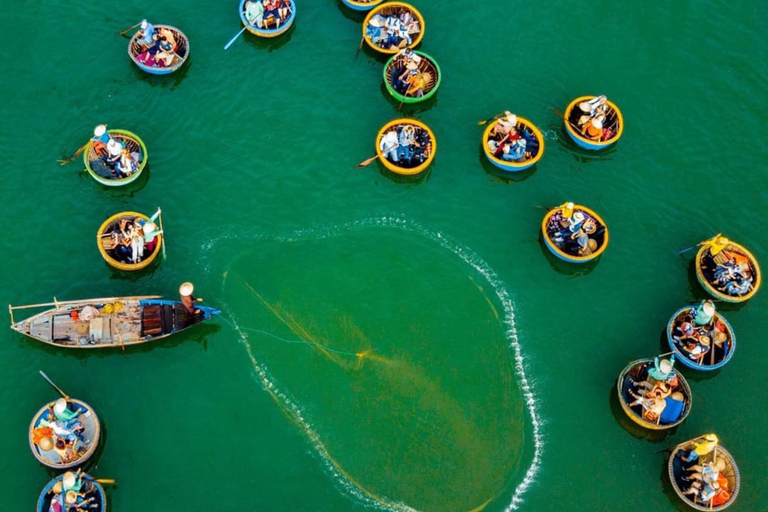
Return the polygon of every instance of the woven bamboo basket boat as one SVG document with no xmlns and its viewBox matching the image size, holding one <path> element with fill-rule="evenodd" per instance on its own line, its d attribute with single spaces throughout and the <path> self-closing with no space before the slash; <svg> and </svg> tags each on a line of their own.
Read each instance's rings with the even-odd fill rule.
<svg viewBox="0 0 768 512">
<path fill-rule="evenodd" d="M 674 370 L 679 380 L 679 385 L 675 390 L 683 395 L 684 406 L 680 416 L 674 421 L 662 421 L 663 413 L 657 422 L 652 422 L 644 418 L 640 413 L 643 408 L 639 405 L 632 407 L 628 404 L 635 400 L 628 392 L 631 387 L 631 380 L 638 382 L 645 380 L 648 374 L 648 369 L 653 366 L 654 359 L 640 359 L 629 363 L 620 374 L 617 383 L 617 392 L 622 409 L 633 422 L 647 429 L 654 430 L 665 430 L 673 428 L 682 423 L 689 416 L 692 406 L 692 392 L 689 385 L 682 375 Z"/>
<path fill-rule="evenodd" d="M 693 509 L 704 512 L 715 512 L 725 510 L 734 503 L 739 493 L 741 480 L 739 470 L 734 458 L 723 446 L 718 445 L 714 453 L 708 455 L 705 462 L 714 461 L 721 459 L 725 464 L 725 469 L 719 473 L 718 483 L 727 485 L 727 495 L 716 496 L 708 502 L 702 502 L 696 495 L 684 494 L 683 490 L 691 484 L 682 479 L 685 474 L 686 463 L 681 458 L 694 448 L 695 439 L 681 444 L 674 448 L 670 456 L 667 466 L 669 479 L 675 492 L 684 503 Z M 715 500 L 719 503 L 715 506 Z"/>
<path fill-rule="evenodd" d="M 154 25 L 157 31 L 164 29 L 170 32 L 175 42 L 173 52 L 174 56 L 170 65 L 151 63 L 151 64 L 144 62 L 137 57 L 150 47 L 143 44 L 138 41 L 138 31 L 133 35 L 128 44 L 128 54 L 134 64 L 147 73 L 155 75 L 165 75 L 173 73 L 177 70 L 188 60 L 190 49 L 189 39 L 182 31 L 172 26 L 166 25 Z"/>
<path fill-rule="evenodd" d="M 421 58 L 417 63 L 418 68 L 418 73 L 425 77 L 426 85 L 423 91 L 423 95 L 419 97 L 407 94 L 407 89 L 399 88 L 396 86 L 399 76 L 406 72 L 406 62 L 408 59 L 401 52 L 390 58 L 385 66 L 383 75 L 385 85 L 389 93 L 397 100 L 403 103 L 411 104 L 426 101 L 435 95 L 441 83 L 442 75 L 438 63 L 429 55 L 423 52 L 417 51 L 413 53 Z"/>
<path fill-rule="evenodd" d="M 581 132 L 577 130 L 577 122 L 582 114 L 576 107 L 582 102 L 592 100 L 596 96 L 582 96 L 573 100 L 567 107 L 564 114 L 565 120 L 564 122 L 567 133 L 576 144 L 583 149 L 592 150 L 602 150 L 612 145 L 618 141 L 622 135 L 624 130 L 624 126 L 623 117 L 618 107 L 610 101 L 605 101 L 608 107 L 608 111 L 604 128 L 611 129 L 612 135 L 609 139 L 597 141 L 584 137 Z"/>
<path fill-rule="evenodd" d="M 762 274 L 756 257 L 743 246 L 718 235 L 701 243 L 701 247 L 697 253 L 695 262 L 697 279 L 704 289 L 711 295 L 725 302 L 734 303 L 746 302 L 756 294 L 762 283 Z M 714 276 L 715 267 L 727 260 L 725 252 L 734 254 L 745 260 L 751 274 L 754 278 L 748 292 L 743 295 L 731 295 L 722 290 L 717 286 Z M 725 249 L 714 256 L 710 252 L 714 244 L 724 240 L 728 240 Z"/>
<path fill-rule="evenodd" d="M 94 512 L 107 512 L 108 508 L 108 503 L 104 489 L 98 481 L 90 475 L 82 472 L 80 476 L 83 483 L 80 492 L 86 500 L 92 499 L 93 506 L 85 509 Z M 65 503 L 65 493 L 55 494 L 55 488 L 62 484 L 64 475 L 58 475 L 49 482 L 44 488 L 39 497 L 36 507 L 36 512 L 49 512 L 53 500 L 59 500 L 63 511 L 69 510 Z"/>
<path fill-rule="evenodd" d="M 267 38 L 274 38 L 288 31 L 295 21 L 296 13 L 296 4 L 294 0 L 287 0 L 289 7 L 289 13 L 285 19 L 281 20 L 273 15 L 269 16 L 265 21 L 266 25 L 258 26 L 250 22 L 246 16 L 246 8 L 247 0 L 240 0 L 239 11 L 242 24 L 251 33 L 257 36 Z"/>
<path fill-rule="evenodd" d="M 556 213 L 563 211 L 564 204 L 550 210 L 543 218 L 541 226 L 541 234 L 545 244 L 552 254 L 564 261 L 580 264 L 587 263 L 596 259 L 604 252 L 609 243 L 609 231 L 607 226 L 601 217 L 592 210 L 582 205 L 574 205 L 574 212 L 580 211 L 588 218 L 593 219 L 597 226 L 597 234 L 592 237 L 598 244 L 598 248 L 589 255 L 582 256 L 566 252 L 554 242 L 551 237 L 557 232 L 551 229 L 551 220 Z"/>
<path fill-rule="evenodd" d="M 140 221 L 149 222 L 149 217 L 141 213 L 128 211 L 119 213 L 112 216 L 105 220 L 97 231 L 97 244 L 100 254 L 107 263 L 114 268 L 125 271 L 137 271 L 145 268 L 153 263 L 161 251 L 161 247 L 163 243 L 163 234 L 155 235 L 156 242 L 152 250 L 148 251 L 146 245 L 144 251 L 145 256 L 139 263 L 125 262 L 120 260 L 115 253 L 116 246 L 119 241 L 115 239 L 119 233 L 120 223 L 125 220 L 137 223 Z"/>
<path fill-rule="evenodd" d="M 415 119 L 407 118 L 402 118 L 391 121 L 383 126 L 376 137 L 376 152 L 385 168 L 392 172 L 402 175 L 416 175 L 422 173 L 430 166 L 434 159 L 437 149 L 437 142 L 434 134 L 430 128 L 425 124 Z M 381 142 L 386 133 L 392 130 L 399 130 L 406 126 L 412 126 L 417 130 L 423 131 L 424 136 L 429 154 L 423 162 L 411 167 L 399 165 L 385 157 L 381 147 Z"/>
<path fill-rule="evenodd" d="M 84 163 L 88 172 L 95 180 L 104 185 L 112 187 L 123 186 L 133 182 L 137 180 L 144 170 L 148 161 L 148 156 L 147 149 L 143 141 L 135 134 L 126 130 L 108 130 L 110 137 L 123 145 L 125 149 L 138 155 L 138 169 L 133 173 L 126 177 L 121 177 L 107 176 L 107 172 L 98 173 L 96 167 L 102 160 L 102 155 L 98 153 L 94 145 L 93 141 L 89 142 L 84 151 Z"/>
<path fill-rule="evenodd" d="M 719 369 L 730 361 L 736 348 L 736 339 L 732 325 L 719 313 L 715 313 L 715 322 L 724 327 L 725 341 L 710 340 L 711 349 L 700 361 L 693 359 L 685 348 L 685 344 L 676 333 L 677 328 L 684 322 L 692 322 L 694 308 L 687 306 L 676 311 L 672 316 L 667 325 L 667 337 L 670 348 L 676 355 L 681 363 L 688 367 L 696 370 L 709 371 Z"/>
<path fill-rule="evenodd" d="M 42 420 L 47 420 L 50 414 L 49 410 L 56 402 L 51 402 L 42 407 L 34 416 L 29 426 L 29 443 L 33 454 L 40 463 L 55 470 L 64 470 L 79 467 L 86 463 L 96 451 L 98 447 L 101 433 L 100 421 L 93 408 L 84 402 L 76 399 L 67 399 L 69 409 L 73 411 L 82 411 L 77 417 L 84 427 L 83 436 L 86 441 L 77 451 L 75 457 L 68 461 L 63 460 L 61 456 L 53 449 L 44 451 L 35 441 L 35 429 L 39 427 Z"/>
<path fill-rule="evenodd" d="M 362 32 L 363 38 L 368 46 L 377 52 L 388 54 L 395 54 L 407 47 L 414 48 L 419 45 L 424 36 L 425 28 L 425 21 L 422 14 L 414 7 L 407 3 L 394 1 L 383 3 L 369 12 L 362 24 Z M 369 27 L 371 21 L 375 16 L 379 15 L 385 18 L 391 16 L 399 16 L 405 13 L 410 13 L 416 23 L 409 28 L 408 32 L 412 42 L 409 45 L 404 38 L 398 46 L 385 46 L 382 44 L 376 44 L 373 40 Z M 382 29 L 384 33 L 387 29 Z"/>
<path fill-rule="evenodd" d="M 518 172 L 528 169 L 540 161 L 544 153 L 545 144 L 543 135 L 537 127 L 530 121 L 518 116 L 516 129 L 520 133 L 524 133 L 527 142 L 526 149 L 526 155 L 529 151 L 531 154 L 521 161 L 507 161 L 495 156 L 491 150 L 488 144 L 491 140 L 491 133 L 496 123 L 489 123 L 487 127 L 484 131 L 482 143 L 486 158 L 495 166 L 505 171 L 512 172 Z"/>
</svg>

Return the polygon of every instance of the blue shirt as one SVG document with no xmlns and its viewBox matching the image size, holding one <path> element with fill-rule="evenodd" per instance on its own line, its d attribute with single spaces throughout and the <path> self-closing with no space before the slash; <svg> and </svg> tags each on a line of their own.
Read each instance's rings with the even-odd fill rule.
<svg viewBox="0 0 768 512">
<path fill-rule="evenodd" d="M 153 36 L 155 35 L 156 31 L 154 27 L 151 23 L 147 23 L 147 27 L 143 31 L 143 36 L 138 41 L 146 45 L 152 44 L 153 40 Z"/>
</svg>

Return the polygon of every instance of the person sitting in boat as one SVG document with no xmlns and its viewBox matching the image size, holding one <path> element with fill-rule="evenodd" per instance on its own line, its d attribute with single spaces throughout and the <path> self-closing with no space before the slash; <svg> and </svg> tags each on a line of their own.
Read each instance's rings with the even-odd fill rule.
<svg viewBox="0 0 768 512">
<path fill-rule="evenodd" d="M 76 448 L 78 441 L 76 440 L 67 440 L 61 437 L 57 437 L 54 443 L 53 450 L 59 455 L 61 462 L 66 464 L 77 460 L 79 456 L 78 450 Z"/>
<path fill-rule="evenodd" d="M 155 65 L 158 67 L 169 67 L 172 65 L 176 55 L 174 51 L 174 43 L 163 34 L 158 42 L 158 50 L 155 56 Z"/>
<path fill-rule="evenodd" d="M 90 139 L 93 143 L 94 150 L 99 154 L 103 156 L 107 154 L 106 146 L 111 139 L 106 126 L 107 125 L 101 124 L 94 129 L 93 137 Z"/>
<path fill-rule="evenodd" d="M 681 460 L 686 463 L 692 463 L 713 452 L 718 444 L 719 440 L 715 434 L 705 434 L 704 436 L 694 441 L 694 448 L 685 455 L 681 456 Z"/>
<path fill-rule="evenodd" d="M 398 141 L 398 161 L 405 164 L 410 164 L 412 156 L 412 147 L 415 142 L 415 128 L 411 125 L 406 125 L 400 130 Z"/>
<path fill-rule="evenodd" d="M 153 24 L 149 23 L 145 18 L 140 25 L 140 29 L 137 35 L 137 42 L 146 46 L 152 45 L 154 43 L 156 34 L 157 32 Z"/>
<path fill-rule="evenodd" d="M 416 131 L 415 142 L 413 152 L 412 160 L 415 165 L 420 165 L 428 159 L 431 153 L 431 141 L 426 131 L 421 129 L 420 129 Z"/>
<path fill-rule="evenodd" d="M 714 482 L 710 484 L 701 485 L 699 482 L 694 482 L 687 490 L 682 493 L 685 495 L 695 495 L 701 503 L 707 503 L 714 498 L 720 488 L 719 482 Z"/>
<path fill-rule="evenodd" d="M 370 19 L 366 29 L 366 37 L 375 45 L 383 46 L 383 42 L 386 32 L 383 30 L 386 23 L 386 19 L 378 13 Z"/>
<path fill-rule="evenodd" d="M 279 15 L 281 20 L 284 21 L 288 18 L 291 11 L 290 4 L 290 0 L 278 0 L 278 9 Z"/>
<path fill-rule="evenodd" d="M 590 140 L 595 141 L 600 141 L 602 136 L 603 130 L 603 121 L 598 117 L 591 120 L 583 126 L 581 130 L 584 137 Z"/>
<path fill-rule="evenodd" d="M 666 401 L 660 395 L 647 395 L 645 396 L 636 394 L 632 390 L 628 390 L 628 393 L 636 400 L 628 404 L 631 407 L 638 405 L 642 406 L 642 417 L 647 421 L 655 423 L 659 421 L 662 413 L 666 407 Z"/>
<path fill-rule="evenodd" d="M 148 220 L 140 219 L 136 222 L 141 229 L 142 230 L 145 242 L 145 247 L 151 254 L 154 250 L 157 243 L 157 237 L 163 234 L 162 230 L 159 230 L 155 222 L 163 211 L 159 208 Z"/>
<path fill-rule="evenodd" d="M 403 32 L 403 28 L 399 18 L 396 16 L 388 16 L 385 21 L 386 38 L 382 44 L 383 48 L 387 49 L 401 46 L 400 45 L 402 32 Z"/>
<path fill-rule="evenodd" d="M 113 139 L 110 139 L 106 146 L 107 151 L 107 155 L 105 158 L 106 164 L 112 171 L 112 177 L 120 177 L 115 169 L 120 160 L 122 156 L 123 148 L 122 144 Z"/>
<path fill-rule="evenodd" d="M 143 230 L 135 226 L 131 233 L 130 241 L 131 251 L 132 251 L 131 260 L 132 263 L 136 264 L 140 263 L 143 257 L 144 253 L 144 248 L 145 240 L 143 234 Z"/>
<path fill-rule="evenodd" d="M 579 108 L 583 114 L 578 121 L 578 126 L 583 126 L 593 119 L 602 115 L 603 117 L 608 113 L 607 98 L 605 95 L 600 95 L 590 100 L 584 101 L 579 104 Z"/>
<path fill-rule="evenodd" d="M 118 160 L 115 164 L 115 169 L 116 173 L 119 178 L 125 178 L 138 171 L 138 163 L 133 154 L 127 149 L 123 149 Z"/>
<path fill-rule="evenodd" d="M 197 300 L 192 294 L 194 290 L 194 285 L 190 282 L 184 282 L 180 287 L 179 292 L 182 304 L 186 311 L 190 314 L 196 314 L 201 313 L 199 309 L 195 308 L 195 304 Z"/>
<path fill-rule="evenodd" d="M 275 24 L 275 29 L 279 28 L 281 21 L 279 9 L 277 0 L 264 0 L 264 23 L 266 28 L 269 23 L 269 20 L 271 17 Z"/>
<path fill-rule="evenodd" d="M 259 0 L 250 0 L 246 2 L 245 16 L 247 20 L 250 24 L 255 26 L 259 28 L 263 28 L 264 12 L 265 12 L 263 3 Z"/>
<path fill-rule="evenodd" d="M 725 470 L 726 466 L 725 462 L 722 458 L 718 458 L 716 462 L 711 461 L 701 464 L 694 465 L 686 469 L 686 471 L 693 474 L 680 477 L 684 481 L 701 481 L 705 483 L 709 483 L 716 482 L 721 472 Z"/>
<path fill-rule="evenodd" d="M 398 163 L 398 151 L 399 139 L 397 131 L 394 129 L 390 129 L 382 138 L 379 144 L 379 147 L 384 157 L 394 163 Z"/>
<path fill-rule="evenodd" d="M 411 97 L 420 98 L 424 96 L 424 92 L 429 83 L 429 75 L 426 73 L 421 73 L 416 70 L 416 73 L 407 77 L 405 81 L 408 85 L 404 95 Z"/>
<path fill-rule="evenodd" d="M 497 119 L 488 135 L 493 139 L 496 139 L 500 134 L 503 140 L 507 138 L 512 134 L 512 136 L 519 136 L 517 133 L 517 116 L 509 111 L 505 111 L 505 115 Z"/>
<path fill-rule="evenodd" d="M 706 300 L 692 310 L 694 323 L 697 326 L 709 326 L 712 322 L 716 313 L 716 309 L 712 300 Z"/>
</svg>

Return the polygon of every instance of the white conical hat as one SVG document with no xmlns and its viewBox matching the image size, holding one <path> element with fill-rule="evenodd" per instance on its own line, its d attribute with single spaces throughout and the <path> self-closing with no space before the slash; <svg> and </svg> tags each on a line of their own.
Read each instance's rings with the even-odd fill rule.
<svg viewBox="0 0 768 512">
<path fill-rule="evenodd" d="M 191 296 L 194 290 L 194 285 L 190 282 L 185 282 L 180 286 L 179 291 L 180 295 L 183 296 Z"/>
<path fill-rule="evenodd" d="M 64 487 L 68 488 L 72 488 L 75 485 L 76 481 L 76 477 L 74 473 L 70 471 L 67 471 L 63 476 L 62 480 Z"/>
<path fill-rule="evenodd" d="M 157 227 L 154 223 L 155 222 L 148 221 L 150 222 L 145 223 L 143 227 L 143 232 L 149 234 L 147 233 L 151 233 L 155 231 Z"/>
<path fill-rule="evenodd" d="M 99 137 L 103 135 L 106 131 L 107 128 L 105 124 L 101 124 L 94 128 L 94 135 L 95 137 Z"/>
<path fill-rule="evenodd" d="M 113 155 L 117 155 L 121 153 L 122 149 L 123 149 L 121 144 L 113 139 L 110 139 L 108 143 L 107 144 L 107 150 L 109 154 Z"/>
<path fill-rule="evenodd" d="M 58 414 L 60 414 L 67 410 L 67 401 L 63 398 L 59 398 L 55 403 L 54 408 L 54 412 Z"/>
<path fill-rule="evenodd" d="M 603 128 L 603 124 L 601 120 L 596 118 L 597 119 L 593 119 L 591 122 L 594 127 L 598 129 L 602 129 Z"/>
</svg>

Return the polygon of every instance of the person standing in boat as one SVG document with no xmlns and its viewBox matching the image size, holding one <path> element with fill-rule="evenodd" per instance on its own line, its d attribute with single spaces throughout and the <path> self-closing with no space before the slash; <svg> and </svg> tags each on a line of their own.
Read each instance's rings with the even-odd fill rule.
<svg viewBox="0 0 768 512">
<path fill-rule="evenodd" d="M 143 230 L 136 226 L 132 231 L 130 241 L 131 248 L 132 252 L 131 261 L 135 264 L 140 263 L 143 257 L 144 253 L 144 244 L 145 242 L 143 234 Z"/>
<path fill-rule="evenodd" d="M 146 46 L 152 45 L 155 40 L 155 36 L 157 32 L 153 24 L 149 23 L 146 19 L 142 20 L 138 34 L 137 42 Z"/>
<path fill-rule="evenodd" d="M 518 124 L 517 116 L 511 112 L 507 110 L 504 116 L 497 119 L 489 134 L 491 138 L 495 138 L 501 135 L 503 140 L 509 138 L 510 134 L 517 135 L 517 122 Z"/>
<path fill-rule="evenodd" d="M 394 163 L 398 163 L 398 134 L 396 130 L 392 129 L 383 136 L 379 146 L 383 156 Z"/>
<path fill-rule="evenodd" d="M 262 29 L 264 17 L 264 6 L 260 0 L 249 0 L 246 4 L 246 9 L 245 14 L 246 18 L 250 24 Z"/>
<path fill-rule="evenodd" d="M 160 208 L 147 220 L 139 219 L 137 222 L 143 232 L 146 249 L 151 253 L 153 252 L 157 244 L 157 236 L 162 235 L 163 231 L 158 229 L 155 222 L 161 213 L 161 209 Z"/>
<path fill-rule="evenodd" d="M 111 139 L 107 130 L 107 125 L 101 124 L 94 128 L 93 137 L 90 139 L 93 143 L 94 150 L 99 154 L 104 155 L 107 155 L 106 146 Z"/>
<path fill-rule="evenodd" d="M 412 156 L 412 147 L 415 142 L 415 128 L 410 125 L 405 125 L 400 132 L 398 142 L 398 151 L 397 156 L 399 162 L 410 164 Z"/>
<path fill-rule="evenodd" d="M 197 314 L 201 311 L 194 306 L 197 300 L 192 294 L 194 290 L 194 285 L 190 282 L 184 282 L 180 287 L 179 291 L 182 304 L 186 311 L 190 314 Z"/>
</svg>

